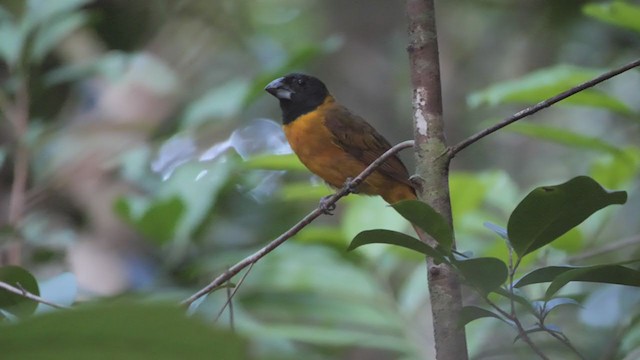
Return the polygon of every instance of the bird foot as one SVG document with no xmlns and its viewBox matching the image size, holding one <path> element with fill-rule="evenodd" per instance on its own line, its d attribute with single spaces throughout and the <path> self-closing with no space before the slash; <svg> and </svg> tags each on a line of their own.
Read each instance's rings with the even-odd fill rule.
<svg viewBox="0 0 640 360">
<path fill-rule="evenodd" d="M 349 177 L 347 177 L 345 182 L 344 185 L 344 186 L 350 193 L 357 194 L 359 193 L 359 191 L 356 186 L 352 184 L 353 178 Z"/>
<path fill-rule="evenodd" d="M 325 215 L 333 215 L 333 212 L 336 208 L 336 204 L 334 203 L 329 204 L 329 201 L 333 195 L 328 195 L 321 198 L 319 205 L 322 211 Z"/>
</svg>

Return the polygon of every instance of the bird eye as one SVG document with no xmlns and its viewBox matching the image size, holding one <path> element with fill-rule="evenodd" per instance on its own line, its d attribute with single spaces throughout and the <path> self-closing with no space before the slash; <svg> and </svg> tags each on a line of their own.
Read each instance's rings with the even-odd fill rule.
<svg viewBox="0 0 640 360">
<path fill-rule="evenodd" d="M 297 83 L 299 86 L 303 86 L 305 84 L 305 80 L 303 79 L 297 79 Z"/>
</svg>

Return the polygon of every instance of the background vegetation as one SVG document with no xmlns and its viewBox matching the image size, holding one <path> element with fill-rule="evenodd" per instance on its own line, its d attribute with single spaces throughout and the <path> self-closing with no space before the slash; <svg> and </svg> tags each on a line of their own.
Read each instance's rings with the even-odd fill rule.
<svg viewBox="0 0 640 360">
<path fill-rule="evenodd" d="M 87 354 L 128 354 L 133 358 L 165 356 L 295 359 L 397 359 L 432 358 L 430 314 L 423 256 L 380 244 L 346 252 L 350 240 L 361 231 L 376 228 L 409 232 L 409 224 L 380 199 L 351 196 L 340 202 L 335 216 L 322 218 L 254 266 L 223 315 L 219 315 L 229 293 L 220 289 L 192 308 L 190 320 L 182 317 L 173 305 L 292 225 L 330 192 L 290 155 L 277 126 L 279 110 L 275 101 L 261 90 L 269 80 L 298 69 L 323 78 L 338 99 L 374 124 L 393 143 L 413 137 L 404 4 L 385 0 L 356 1 L 278 0 L 169 1 L 73 0 L 0 1 L 1 108 L 0 135 L 0 276 L 58 304 L 83 303 L 77 311 L 56 311 L 0 292 L 0 307 L 6 323 L 18 322 L 0 329 L 0 347 L 25 358 L 43 357 L 86 358 Z M 579 175 L 589 175 L 607 188 L 629 192 L 625 206 L 606 208 L 546 248 L 522 260 L 517 277 L 538 266 L 563 264 L 582 265 L 622 262 L 638 258 L 640 201 L 638 197 L 640 76 L 633 70 L 481 141 L 456 157 L 450 180 L 456 237 L 460 251 L 509 260 L 503 239 L 482 225 L 487 221 L 505 227 L 512 210 L 534 186 L 557 184 Z M 511 113 L 637 57 L 640 46 L 640 5 L 631 1 L 439 1 L 437 11 L 447 134 L 452 144 Z M 637 358 L 640 339 L 638 288 L 573 282 L 560 292 L 582 305 L 558 307 L 549 317 L 588 359 Z M 510 327 L 493 319 L 481 319 L 466 325 L 470 353 L 474 359 L 535 358 Z M 532 334 L 534 341 L 555 359 L 575 356 L 548 334 Z M 109 340 L 145 333 L 143 350 Z M 536 284 L 522 289 L 531 300 L 543 297 L 545 288 Z M 474 291 L 464 290 L 464 304 L 482 303 Z M 56 348 L 34 347 L 55 339 Z M 412 168 L 413 157 L 407 152 L 401 156 Z M 148 326 L 121 328 L 124 321 Z"/>
</svg>

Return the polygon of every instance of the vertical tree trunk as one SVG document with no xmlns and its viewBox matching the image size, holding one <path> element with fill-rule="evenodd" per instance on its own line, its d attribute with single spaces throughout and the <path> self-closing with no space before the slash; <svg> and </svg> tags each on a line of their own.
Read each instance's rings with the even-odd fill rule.
<svg viewBox="0 0 640 360">
<path fill-rule="evenodd" d="M 408 31 L 409 43 L 408 50 L 410 61 L 413 95 L 415 150 L 417 162 L 416 182 L 421 186 L 419 197 L 428 203 L 451 223 L 452 219 L 448 180 L 448 175 L 450 158 L 444 134 L 444 126 L 442 114 L 441 90 L 434 0 L 407 0 Z M 466 360 L 468 356 L 464 328 L 457 326 L 462 306 L 461 301 L 460 285 L 457 276 L 447 266 L 435 265 L 431 259 L 427 259 L 430 296 L 433 318 L 436 354 L 437 360 Z M 437 243 L 432 240 L 432 246 Z"/>
</svg>

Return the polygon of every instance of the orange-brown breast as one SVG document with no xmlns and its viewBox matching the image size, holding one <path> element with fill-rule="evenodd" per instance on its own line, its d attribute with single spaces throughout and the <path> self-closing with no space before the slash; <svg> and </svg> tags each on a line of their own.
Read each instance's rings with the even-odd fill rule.
<svg viewBox="0 0 640 360">
<path fill-rule="evenodd" d="M 285 134 L 293 150 L 304 165 L 312 172 L 321 178 L 330 185 L 336 188 L 342 187 L 349 178 L 354 178 L 359 174 L 373 161 L 390 147 L 386 141 L 372 128 L 362 120 L 354 116 L 345 109 L 336 104 L 334 98 L 330 96 L 316 110 L 299 117 L 295 120 L 283 126 Z M 380 195 L 389 203 L 407 199 L 415 199 L 415 193 L 408 180 L 408 173 L 398 158 L 393 157 L 380 170 L 375 172 L 364 181 L 358 188 L 358 192 L 369 195 Z M 343 124 L 349 122 L 349 126 L 338 126 L 343 133 L 336 136 L 336 124 Z M 343 139 L 355 139 L 345 147 Z M 372 141 L 381 139 L 383 144 L 378 141 Z"/>
</svg>

